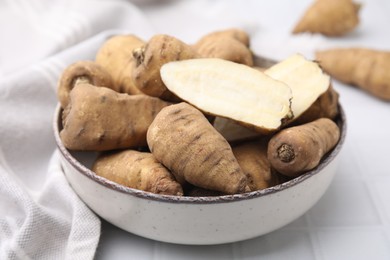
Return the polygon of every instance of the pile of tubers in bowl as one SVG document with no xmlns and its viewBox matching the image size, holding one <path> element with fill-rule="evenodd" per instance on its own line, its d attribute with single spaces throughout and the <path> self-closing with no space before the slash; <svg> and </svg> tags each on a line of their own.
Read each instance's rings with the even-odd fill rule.
<svg viewBox="0 0 390 260">
<path fill-rule="evenodd" d="M 332 87 L 330 78 L 317 63 L 297 54 L 290 57 L 268 68 L 262 68 L 254 66 L 254 57 L 249 45 L 249 35 L 240 29 L 228 29 L 207 34 L 191 46 L 174 37 L 167 35 L 155 35 L 146 42 L 133 35 L 117 35 L 110 38 L 101 46 L 94 61 L 79 61 L 66 68 L 58 82 L 58 97 L 62 110 L 62 128 L 60 132 L 61 140 L 67 149 L 77 151 L 98 151 L 99 155 L 92 167 L 94 173 L 124 186 L 158 194 L 181 196 L 214 196 L 236 194 L 254 191 L 274 186 L 296 177 L 316 167 L 324 156 L 336 145 L 340 137 L 340 131 L 335 119 L 339 113 L 338 94 Z M 235 135 L 228 135 L 231 128 L 235 131 Z"/>
</svg>

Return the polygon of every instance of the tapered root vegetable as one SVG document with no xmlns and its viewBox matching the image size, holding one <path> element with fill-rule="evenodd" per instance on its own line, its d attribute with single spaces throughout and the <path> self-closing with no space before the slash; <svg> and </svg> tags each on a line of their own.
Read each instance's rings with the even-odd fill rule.
<svg viewBox="0 0 390 260">
<path fill-rule="evenodd" d="M 373 50 L 374 49 L 358 48 L 340 48 L 338 49 L 332 49 L 316 52 L 316 58 L 323 69 L 333 77 L 345 83 L 354 85 L 378 98 L 388 101 L 390 101 L 390 52 Z"/>
<path fill-rule="evenodd" d="M 263 141 L 258 142 L 249 142 L 233 147 L 233 152 L 240 166 L 247 177 L 248 181 L 248 185 L 251 191 L 263 189 L 276 185 L 280 183 L 280 178 L 276 172 L 272 171 L 270 163 L 267 157 L 267 143 Z"/>
<path fill-rule="evenodd" d="M 324 117 L 309 123 L 285 129 L 273 136 L 270 140 L 268 146 L 267 155 L 272 167 L 276 169 L 279 172 L 287 176 L 294 177 L 314 168 L 318 165 L 322 157 L 336 145 L 340 137 L 340 131 L 337 125 L 331 120 Z"/>
<path fill-rule="evenodd" d="M 294 120 L 300 117 L 305 111 L 309 109 L 312 105 L 322 94 L 326 92 L 330 85 L 330 78 L 328 75 L 324 74 L 318 63 L 306 59 L 301 55 L 295 54 L 266 70 L 264 73 L 269 76 L 285 83 L 291 88 L 293 97 L 291 105 L 291 109 L 294 116 Z"/>
<path fill-rule="evenodd" d="M 236 29 L 230 29 L 228 30 L 215 32 L 207 35 L 201 38 L 194 46 L 195 50 L 199 53 L 201 57 L 208 58 L 219 58 L 227 60 L 238 63 L 244 64 L 249 66 L 253 66 L 253 56 L 252 52 L 249 48 L 249 37 L 246 32 Z"/>
<path fill-rule="evenodd" d="M 107 150 L 141 146 L 146 146 L 146 133 L 149 126 L 159 111 L 164 107 L 171 104 L 156 98 L 143 95 L 133 95 L 121 94 L 105 87 L 97 88 L 88 84 L 79 84 L 71 91 L 70 98 L 70 102 L 63 112 L 63 128 L 59 134 L 66 148 L 73 150 L 83 150 L 102 151 Z"/>
<path fill-rule="evenodd" d="M 143 94 L 135 85 L 131 76 L 133 71 L 134 65 L 135 60 L 132 53 L 134 49 L 140 47 L 144 45 L 144 41 L 137 37 L 133 35 L 115 35 L 106 41 L 100 48 L 97 53 L 95 58 L 96 62 L 106 69 L 107 72 L 110 73 L 113 79 L 113 89 L 118 92 L 132 94 Z"/>
<path fill-rule="evenodd" d="M 290 102 L 292 95 L 290 87 L 279 81 L 275 80 L 261 72 L 248 66 L 220 59 L 208 59 L 204 58 L 173 62 L 164 65 L 161 69 L 161 76 L 168 89 L 183 100 L 187 101 L 204 112 L 209 114 L 232 119 L 260 132 L 265 133 L 269 133 L 277 130 L 287 121 L 292 117 L 290 106 Z"/>
<path fill-rule="evenodd" d="M 147 141 L 150 150 L 155 157 L 175 175 L 176 179 L 180 182 L 185 181 L 196 186 L 206 189 L 219 191 L 226 194 L 230 194 L 241 193 L 248 190 L 245 176 L 235 158 L 228 142 L 217 132 L 200 111 L 185 102 L 163 108 L 150 126 L 147 135 Z"/>
<path fill-rule="evenodd" d="M 57 88 L 58 90 L 57 95 L 62 108 L 64 108 L 68 105 L 69 101 L 69 96 L 72 89 L 78 84 L 82 84 L 87 83 L 96 86 L 101 86 L 109 88 L 113 88 L 113 80 L 110 74 L 101 66 L 97 63 L 92 61 L 79 61 L 72 64 L 65 69 L 60 77 Z"/>
<path fill-rule="evenodd" d="M 183 191 L 181 185 L 176 181 L 171 173 L 149 153 L 140 152 L 132 150 L 125 150 L 123 151 L 115 152 L 104 154 L 98 157 L 91 169 L 98 175 L 122 185 L 133 188 L 158 194 L 183 196 Z"/>
<path fill-rule="evenodd" d="M 353 30 L 359 23 L 359 16 L 360 4 L 355 3 L 351 0 L 316 0 L 308 9 L 293 30 L 294 34 L 306 32 L 313 33 L 318 33 L 332 37 L 341 36 Z"/>
<path fill-rule="evenodd" d="M 199 57 L 199 56 L 192 47 L 177 39 L 171 36 L 165 35 L 155 35 L 149 40 L 147 44 L 142 47 L 133 50 L 133 55 L 136 61 L 134 70 L 132 74 L 133 79 L 137 87 L 143 92 L 148 95 L 161 98 L 165 100 L 176 101 L 178 100 L 165 86 L 161 79 L 160 73 L 160 69 L 162 65 L 171 61 L 190 59 Z"/>
</svg>

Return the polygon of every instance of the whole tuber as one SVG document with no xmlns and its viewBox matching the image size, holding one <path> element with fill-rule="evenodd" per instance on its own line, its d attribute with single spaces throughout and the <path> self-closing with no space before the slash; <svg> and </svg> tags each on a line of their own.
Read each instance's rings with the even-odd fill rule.
<svg viewBox="0 0 390 260">
<path fill-rule="evenodd" d="M 88 84 L 79 84 L 70 92 L 70 102 L 63 112 L 63 128 L 60 133 L 60 135 L 65 147 L 71 150 L 101 151 L 142 146 L 146 146 L 146 133 L 149 126 L 159 111 L 170 104 L 157 98 L 151 97 L 144 95 L 135 95 L 121 94 L 107 88 L 102 87 L 98 88 Z"/>
<path fill-rule="evenodd" d="M 147 141 L 150 150 L 155 157 L 159 161 L 172 172 L 180 183 L 187 182 L 201 188 L 218 191 L 227 194 L 242 193 L 249 190 L 247 186 L 247 180 L 236 159 L 228 142 L 218 133 L 201 112 L 192 106 L 184 102 L 178 104 L 172 105 L 161 110 L 158 114 L 149 128 L 147 134 Z"/>
</svg>

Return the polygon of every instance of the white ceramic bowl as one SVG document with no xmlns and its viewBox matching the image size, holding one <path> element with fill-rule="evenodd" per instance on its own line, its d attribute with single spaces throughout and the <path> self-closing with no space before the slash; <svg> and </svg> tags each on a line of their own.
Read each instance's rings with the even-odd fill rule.
<svg viewBox="0 0 390 260">
<path fill-rule="evenodd" d="M 294 179 L 279 185 L 265 189 L 244 194 L 209 197 L 186 197 L 158 195 L 122 186 L 94 174 L 89 168 L 96 157 L 95 153 L 69 151 L 63 145 L 59 136 L 59 131 L 62 127 L 61 118 L 61 110 L 58 106 L 54 122 L 54 130 L 56 142 L 61 155 L 62 166 L 67 179 L 74 190 L 85 203 L 99 216 L 112 224 L 132 233 L 148 238 L 160 241 L 182 244 L 218 244 L 239 241 L 262 235 L 280 228 L 300 217 L 317 202 L 327 189 L 334 176 L 338 162 L 338 154 L 344 143 L 346 132 L 345 115 L 340 105 L 340 115 L 337 121 L 341 130 L 341 138 L 337 145 L 316 168 Z"/>
</svg>

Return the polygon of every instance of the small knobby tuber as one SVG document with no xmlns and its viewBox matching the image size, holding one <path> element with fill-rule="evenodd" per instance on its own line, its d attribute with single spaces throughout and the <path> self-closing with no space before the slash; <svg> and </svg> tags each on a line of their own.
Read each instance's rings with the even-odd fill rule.
<svg viewBox="0 0 390 260">
<path fill-rule="evenodd" d="M 351 0 L 316 0 L 307 10 L 293 30 L 294 34 L 306 32 L 313 33 L 319 33 L 330 37 L 341 36 L 353 30 L 359 23 L 359 14 L 360 4 L 355 3 Z"/>
<path fill-rule="evenodd" d="M 218 58 L 227 60 L 238 63 L 244 64 L 249 66 L 253 66 L 253 56 L 252 52 L 249 48 L 249 35 L 245 32 L 241 30 L 237 29 L 229 29 L 227 30 L 214 32 L 206 35 L 203 37 L 193 46 L 200 56 L 206 58 Z"/>
<path fill-rule="evenodd" d="M 281 183 L 281 179 L 279 175 L 273 171 L 267 157 L 267 143 L 264 141 L 258 141 L 256 142 L 247 142 L 233 147 L 233 152 L 237 160 L 243 171 L 247 177 L 248 181 L 248 185 L 251 191 L 254 191 L 267 188 Z"/>
<path fill-rule="evenodd" d="M 284 129 L 272 137 L 268 144 L 267 155 L 272 167 L 282 174 L 292 177 L 298 176 L 304 172 L 315 168 L 319 163 L 322 157 L 336 145 L 340 137 L 340 131 L 337 125 L 331 120 L 327 118 L 321 118 L 309 123 Z"/>
<path fill-rule="evenodd" d="M 89 84 L 79 84 L 70 92 L 70 102 L 63 112 L 63 128 L 60 133 L 60 135 L 65 147 L 71 150 L 100 151 L 133 147 L 142 146 L 146 146 L 146 133 L 149 126 L 159 111 L 164 107 L 171 104 L 156 98 L 143 95 L 135 95 L 121 94 L 104 87 L 97 88 Z"/>
<path fill-rule="evenodd" d="M 161 79 L 160 73 L 160 69 L 163 64 L 173 61 L 175 61 L 196 58 L 199 56 L 194 49 L 190 46 L 172 36 L 166 35 L 155 35 L 143 46 L 133 50 L 133 54 L 135 61 L 134 66 L 134 70 L 132 74 L 133 79 L 137 87 L 144 93 L 151 96 L 158 97 L 165 100 L 172 101 L 178 101 L 178 98 L 173 95 L 165 86 Z"/>
<path fill-rule="evenodd" d="M 216 58 L 204 58 L 202 59 L 195 59 L 173 62 L 163 65 L 161 69 L 161 77 L 168 89 L 183 100 L 188 102 L 199 109 L 208 114 L 232 119 L 250 128 L 260 132 L 268 134 L 277 130 L 287 121 L 292 117 L 290 105 L 291 105 L 292 93 L 290 87 L 284 83 L 276 80 L 259 71 L 248 66 Z"/>
<path fill-rule="evenodd" d="M 218 133 L 201 112 L 189 104 L 183 102 L 162 109 L 151 124 L 147 133 L 147 141 L 150 150 L 155 157 L 159 161 L 173 173 L 177 180 L 181 183 L 185 181 L 201 188 L 218 191 L 227 194 L 233 194 L 248 191 L 247 180 L 236 159 L 228 142 Z"/>
<path fill-rule="evenodd" d="M 381 51 L 364 48 L 339 48 L 335 49 L 330 49 L 316 52 L 316 58 L 324 70 L 333 77 L 345 83 L 354 85 L 378 98 L 388 101 L 390 101 L 390 52 L 386 51 Z"/>
<path fill-rule="evenodd" d="M 143 94 L 135 85 L 131 76 L 134 66 L 133 64 L 135 60 L 132 53 L 134 49 L 140 47 L 144 45 L 144 41 L 137 37 L 133 35 L 115 35 L 106 41 L 100 48 L 97 53 L 95 58 L 96 62 L 106 69 L 108 73 L 110 73 L 113 79 L 113 89 L 118 92 L 132 94 Z"/>
<path fill-rule="evenodd" d="M 69 95 L 72 89 L 78 84 L 82 84 L 87 83 L 96 86 L 101 86 L 109 88 L 113 88 L 113 80 L 110 74 L 101 66 L 97 63 L 92 61 L 79 61 L 72 64 L 65 69 L 60 77 L 57 89 L 58 89 L 57 96 L 62 108 L 64 108 L 68 105 L 69 101 Z"/>
<path fill-rule="evenodd" d="M 151 153 L 141 152 L 130 150 L 124 150 L 100 155 L 93 165 L 92 170 L 98 175 L 105 178 L 127 187 L 133 188 L 158 194 L 183 196 L 183 191 L 181 185 L 175 180 L 173 176 L 162 164 L 157 161 Z"/>
</svg>

